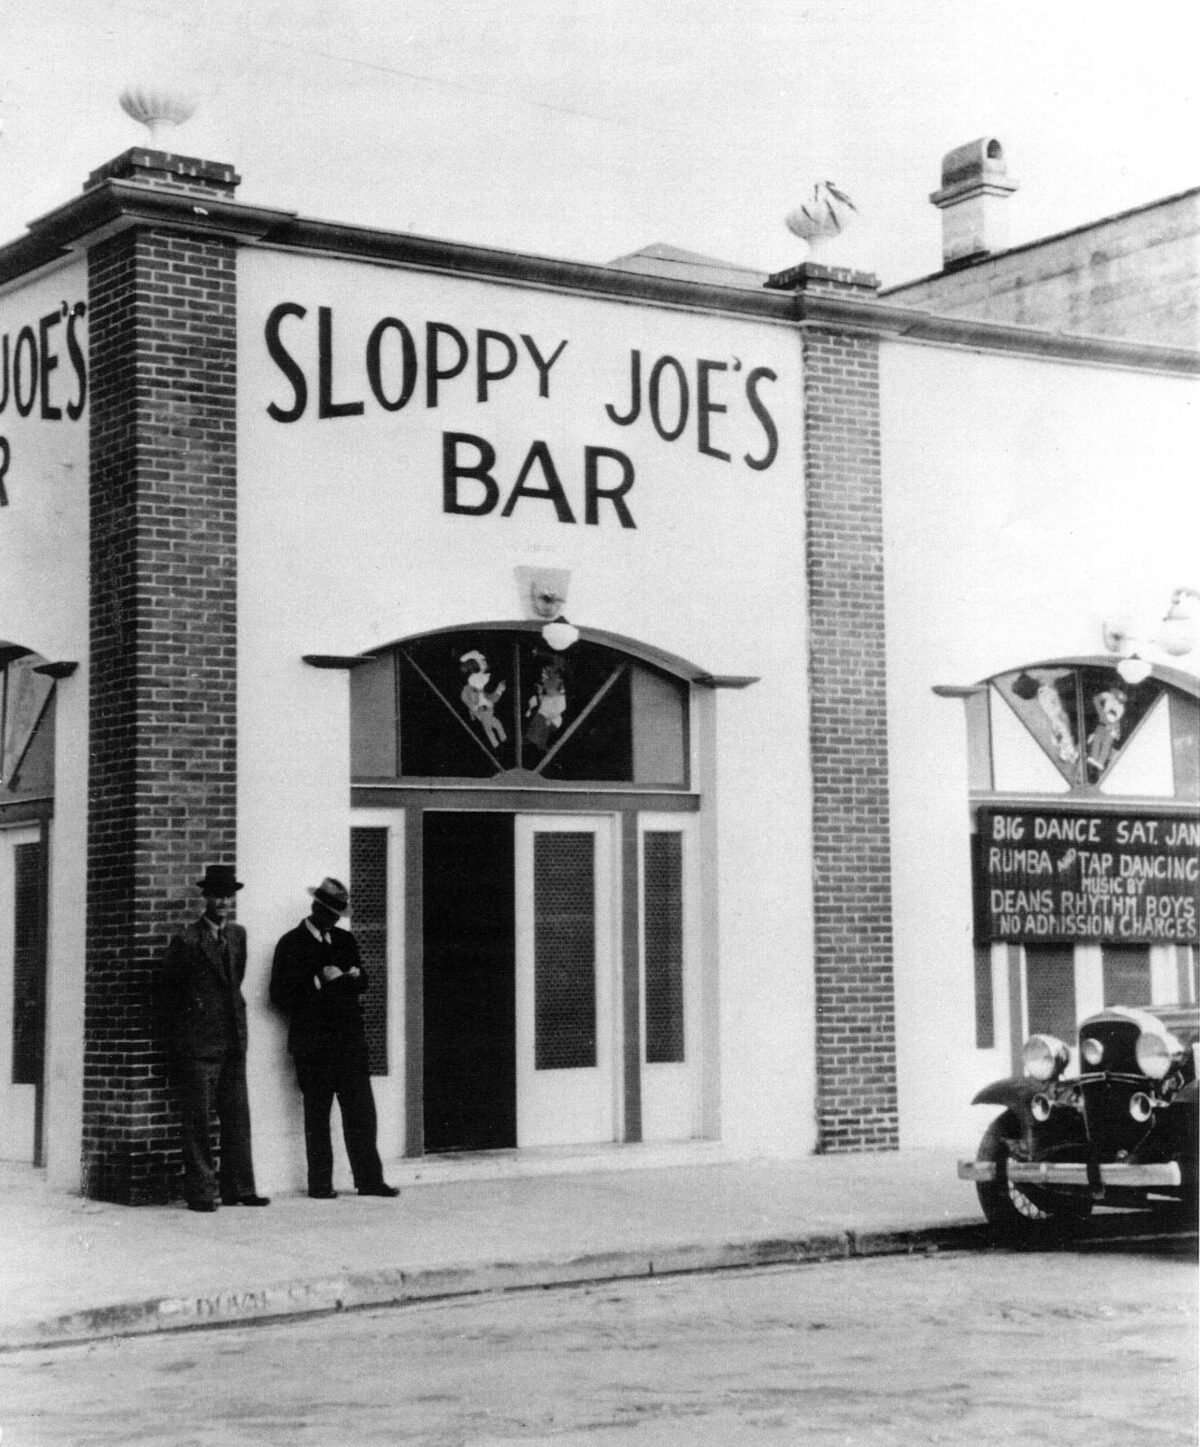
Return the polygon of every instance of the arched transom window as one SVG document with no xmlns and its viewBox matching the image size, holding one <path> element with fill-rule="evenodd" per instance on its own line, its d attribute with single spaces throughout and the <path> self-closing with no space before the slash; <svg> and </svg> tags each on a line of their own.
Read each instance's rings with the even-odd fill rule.
<svg viewBox="0 0 1200 1447">
<path fill-rule="evenodd" d="M 686 788 L 688 783 L 688 688 L 683 681 L 615 648 L 582 638 L 562 653 L 550 649 L 536 629 L 482 627 L 441 632 L 406 641 L 380 652 L 352 673 L 352 772 L 356 781 L 501 781 L 531 786 L 579 782 Z"/>
</svg>

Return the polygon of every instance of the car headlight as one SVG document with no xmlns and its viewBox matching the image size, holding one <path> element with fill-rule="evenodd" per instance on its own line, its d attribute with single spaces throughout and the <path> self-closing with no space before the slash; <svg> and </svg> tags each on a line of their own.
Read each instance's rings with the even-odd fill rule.
<svg viewBox="0 0 1200 1447">
<path fill-rule="evenodd" d="M 1081 1043 L 1081 1054 L 1085 1062 L 1092 1067 L 1098 1066 L 1103 1058 L 1104 1052 L 1103 1041 L 1093 1036 L 1086 1036 Z"/>
<path fill-rule="evenodd" d="M 1045 1082 L 1055 1079 L 1065 1069 L 1069 1059 L 1069 1050 L 1067 1045 L 1056 1037 L 1046 1034 L 1035 1034 L 1026 1041 L 1022 1050 L 1023 1071 L 1026 1076 L 1037 1081 Z"/>
<path fill-rule="evenodd" d="M 1168 1032 L 1143 1031 L 1139 1036 L 1136 1046 L 1136 1056 L 1139 1067 L 1143 1073 L 1153 1079 L 1162 1079 L 1183 1057 L 1184 1052 L 1178 1040 Z"/>
</svg>

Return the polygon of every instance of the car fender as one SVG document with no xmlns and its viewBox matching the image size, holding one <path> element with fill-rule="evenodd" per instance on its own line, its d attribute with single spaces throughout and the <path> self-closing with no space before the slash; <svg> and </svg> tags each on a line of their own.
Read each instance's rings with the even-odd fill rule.
<svg viewBox="0 0 1200 1447">
<path fill-rule="evenodd" d="M 993 1083 L 980 1090 L 972 1100 L 972 1104 L 983 1105 L 998 1105 L 1013 1110 L 1025 1125 L 1031 1123 L 1030 1102 L 1042 1087 L 1037 1083 L 1023 1078 L 1011 1077 Z"/>
</svg>

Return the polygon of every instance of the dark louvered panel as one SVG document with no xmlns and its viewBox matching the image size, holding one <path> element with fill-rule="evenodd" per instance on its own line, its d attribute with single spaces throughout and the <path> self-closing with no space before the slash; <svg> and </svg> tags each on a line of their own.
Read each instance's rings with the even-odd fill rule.
<svg viewBox="0 0 1200 1447">
<path fill-rule="evenodd" d="M 17 844 L 14 849 L 15 891 L 13 925 L 13 1049 L 12 1084 L 37 1084 L 42 1081 L 45 1029 L 45 914 L 43 852 L 41 843 Z"/>
<path fill-rule="evenodd" d="M 645 1026 L 647 1063 L 681 1063 L 685 1058 L 683 975 L 682 835 L 677 831 L 647 832 L 644 841 Z"/>
<path fill-rule="evenodd" d="M 364 1000 L 364 1011 L 371 1075 L 388 1074 L 387 1024 L 387 949 L 388 931 L 387 898 L 388 830 L 381 827 L 353 827 L 351 831 L 351 861 L 352 927 L 369 979 L 369 988 Z"/>
<path fill-rule="evenodd" d="M 1148 946 L 1136 945 L 1115 945 L 1104 942 L 1102 949 L 1104 1002 L 1105 1006 L 1148 1007 L 1151 1003 L 1150 951 Z"/>
<path fill-rule="evenodd" d="M 1029 944 L 1025 946 L 1026 968 L 1026 985 L 1029 1033 L 1045 1032 L 1069 1041 L 1075 1032 L 1076 1012 L 1074 973 L 1074 951 L 1072 945 L 1039 945 Z"/>
<path fill-rule="evenodd" d="M 534 970 L 535 992 L 535 1069 L 548 1070 L 596 1066 L 596 1022 L 594 836 L 590 833 L 547 832 L 534 835 Z"/>
</svg>

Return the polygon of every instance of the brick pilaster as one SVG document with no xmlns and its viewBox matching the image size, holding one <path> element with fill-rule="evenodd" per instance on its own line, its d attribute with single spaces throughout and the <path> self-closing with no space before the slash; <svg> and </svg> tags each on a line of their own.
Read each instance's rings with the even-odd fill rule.
<svg viewBox="0 0 1200 1447">
<path fill-rule="evenodd" d="M 236 765 L 236 452 L 235 243 L 222 238 L 138 225 L 95 243 L 89 252 L 91 588 L 90 740 L 82 1171 L 84 1194 L 129 1203 L 166 1200 L 176 1193 L 179 1167 L 175 1125 L 154 985 L 166 940 L 179 921 L 200 906 L 195 884 L 207 862 L 234 862 Z"/>
<path fill-rule="evenodd" d="M 867 331 L 809 322 L 803 328 L 805 450 L 811 719 L 817 1032 L 818 1149 L 827 1152 L 894 1149 L 898 1143 L 888 769 L 878 339 Z M 869 300 L 879 285 L 872 276 L 809 264 L 788 275 L 789 285 L 814 298 Z"/>
</svg>

